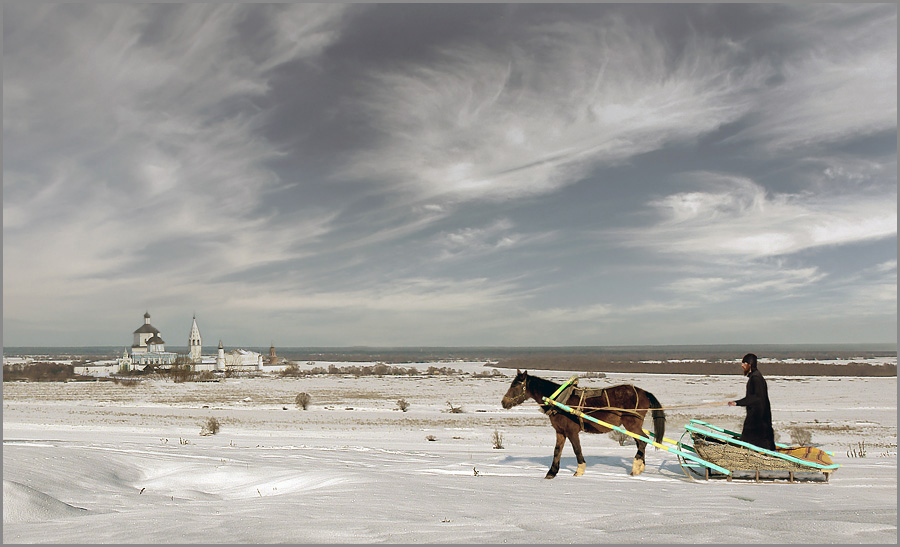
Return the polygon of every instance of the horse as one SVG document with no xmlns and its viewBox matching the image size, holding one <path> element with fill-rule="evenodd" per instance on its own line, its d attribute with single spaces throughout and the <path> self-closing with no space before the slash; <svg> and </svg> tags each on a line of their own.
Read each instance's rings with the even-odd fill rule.
<svg viewBox="0 0 900 547">
<path fill-rule="evenodd" d="M 652 393 L 629 384 L 623 384 L 600 389 L 568 388 L 557 398 L 558 402 L 579 410 L 590 416 L 615 426 L 621 426 L 633 433 L 642 435 L 643 422 L 648 410 L 652 410 L 655 438 L 662 439 L 665 427 L 665 415 L 661 405 Z M 541 407 L 543 412 L 549 416 L 551 424 L 556 431 L 556 442 L 552 463 L 544 479 L 553 479 L 559 471 L 561 453 L 567 438 L 573 447 L 578 464 L 575 476 L 584 475 L 586 464 L 582 452 L 579 434 L 582 430 L 588 433 L 607 433 L 612 429 L 561 410 L 544 402 L 543 398 L 552 396 L 562 385 L 518 370 L 517 374 L 501 402 L 503 408 L 508 409 L 518 405 L 532 397 Z M 637 450 L 632 467 L 631 476 L 637 476 L 645 470 L 644 457 L 646 442 L 636 438 Z"/>
</svg>

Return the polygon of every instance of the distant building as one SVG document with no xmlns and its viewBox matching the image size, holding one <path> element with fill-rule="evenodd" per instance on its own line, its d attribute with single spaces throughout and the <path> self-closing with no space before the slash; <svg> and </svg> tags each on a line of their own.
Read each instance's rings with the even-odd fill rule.
<svg viewBox="0 0 900 547">
<path fill-rule="evenodd" d="M 128 354 L 127 347 L 123 352 L 122 357 L 117 359 L 118 371 L 121 372 L 127 372 L 132 370 L 133 364 L 133 360 Z"/>
<path fill-rule="evenodd" d="M 192 363 L 196 364 L 201 363 L 202 357 L 202 340 L 196 320 L 196 316 L 194 316 L 188 343 L 189 351 L 189 357 Z"/>
<path fill-rule="evenodd" d="M 269 355 L 267 361 L 267 365 L 278 365 L 279 359 L 276 354 L 276 351 L 273 342 L 269 350 Z"/>
<path fill-rule="evenodd" d="M 176 360 L 190 364 L 194 371 L 224 372 L 229 371 L 262 371 L 264 363 L 274 364 L 279 360 L 275 352 L 274 343 L 270 349 L 268 358 L 257 352 L 241 349 L 234 349 L 226 354 L 222 341 L 219 342 L 217 355 L 202 356 L 202 340 L 195 314 L 188 339 L 188 354 L 180 357 L 176 353 L 166 351 L 160 331 L 150 324 L 150 315 L 148 311 L 144 315 L 144 324 L 134 331 L 130 357 L 126 350 L 121 358 L 116 359 L 116 366 L 120 372 L 143 369 L 146 365 L 155 365 L 170 366 L 175 364 Z"/>
<path fill-rule="evenodd" d="M 132 346 L 132 355 L 149 351 L 147 341 L 151 338 L 158 335 L 161 332 L 150 324 L 150 316 L 149 312 L 145 312 L 144 317 L 144 324 L 134 331 L 134 340 Z"/>
<path fill-rule="evenodd" d="M 215 365 L 215 371 L 259 371 L 263 370 L 263 355 L 259 353 L 242 349 L 235 349 L 226 353 L 222 342 L 220 339 Z"/>
<path fill-rule="evenodd" d="M 132 347 L 131 358 L 134 365 L 174 365 L 177 354 L 173 352 L 165 352 L 165 341 L 160 337 L 160 331 L 150 324 L 150 315 L 147 311 L 144 315 L 144 324 L 134 331 L 134 339 Z"/>
<path fill-rule="evenodd" d="M 235 349 L 225 355 L 225 366 L 226 370 L 239 371 L 252 371 L 263 370 L 263 355 L 257 352 L 241 349 Z"/>
<path fill-rule="evenodd" d="M 218 371 L 224 372 L 226 368 L 225 363 L 224 347 L 221 340 L 219 341 L 218 350 L 215 366 L 215 370 Z"/>
</svg>

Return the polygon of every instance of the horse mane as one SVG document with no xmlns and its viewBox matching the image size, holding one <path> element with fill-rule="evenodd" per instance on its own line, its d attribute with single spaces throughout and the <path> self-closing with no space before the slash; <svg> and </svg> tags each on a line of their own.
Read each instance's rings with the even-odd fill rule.
<svg viewBox="0 0 900 547">
<path fill-rule="evenodd" d="M 549 395 L 556 391 L 561 385 L 561 384 L 537 376 L 529 375 L 528 376 L 531 387 L 530 391 L 544 395 Z"/>
</svg>

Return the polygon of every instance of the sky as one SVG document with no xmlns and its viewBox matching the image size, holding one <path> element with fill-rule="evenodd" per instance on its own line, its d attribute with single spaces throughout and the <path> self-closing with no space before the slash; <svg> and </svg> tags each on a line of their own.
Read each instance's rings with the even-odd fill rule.
<svg viewBox="0 0 900 547">
<path fill-rule="evenodd" d="M 185 346 L 195 316 L 206 347 L 227 346 L 535 346 L 669 344 L 897 343 L 897 6 L 893 4 L 96 4 L 3 2 L 3 345 L 10 346 L 130 345 L 146 311 L 168 345 Z"/>
</svg>

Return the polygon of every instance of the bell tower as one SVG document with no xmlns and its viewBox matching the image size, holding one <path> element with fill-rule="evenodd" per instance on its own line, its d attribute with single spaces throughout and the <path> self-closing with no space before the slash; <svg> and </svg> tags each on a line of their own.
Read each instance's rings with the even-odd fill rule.
<svg viewBox="0 0 900 547">
<path fill-rule="evenodd" d="M 190 332 L 188 345 L 189 347 L 189 356 L 192 362 L 197 363 L 201 362 L 202 344 L 202 340 L 196 320 L 196 316 L 194 314 L 192 327 Z"/>
</svg>

